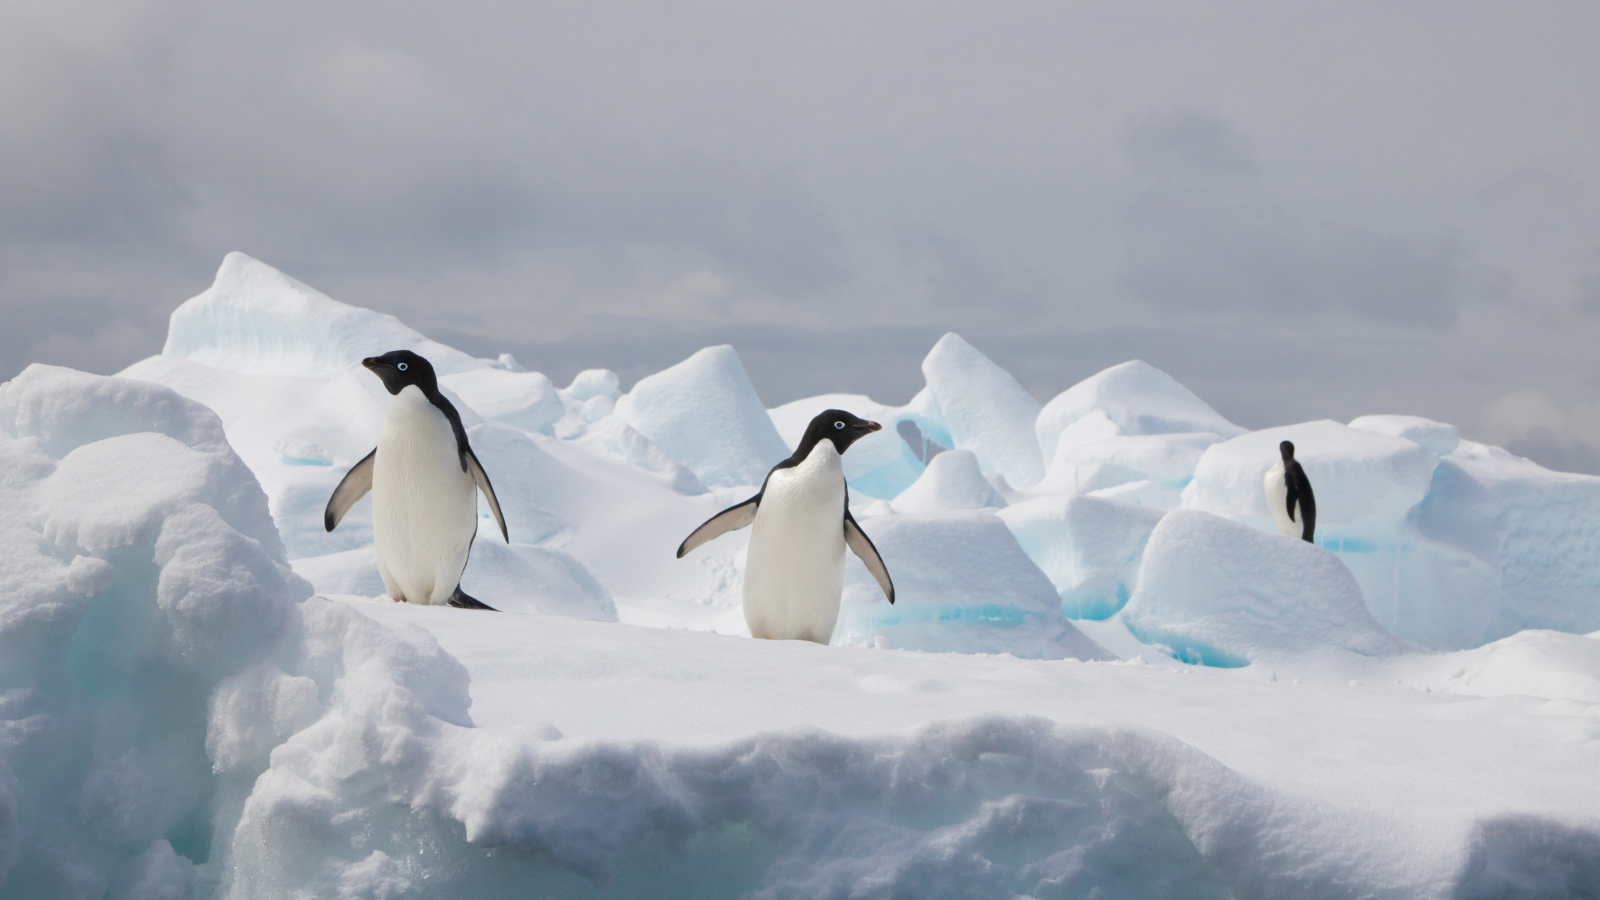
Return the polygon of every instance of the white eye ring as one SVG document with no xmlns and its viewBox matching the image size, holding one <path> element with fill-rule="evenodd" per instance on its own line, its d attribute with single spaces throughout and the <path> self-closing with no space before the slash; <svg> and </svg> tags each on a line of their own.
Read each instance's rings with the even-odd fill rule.
<svg viewBox="0 0 1600 900">
<path fill-rule="evenodd" d="M 397 369 L 400 371 L 406 371 L 408 368 L 408 364 L 404 362 L 397 363 Z"/>
<path fill-rule="evenodd" d="M 845 421 L 840 420 L 836 421 L 834 425 L 835 429 L 840 430 L 844 429 L 845 425 Z"/>
</svg>

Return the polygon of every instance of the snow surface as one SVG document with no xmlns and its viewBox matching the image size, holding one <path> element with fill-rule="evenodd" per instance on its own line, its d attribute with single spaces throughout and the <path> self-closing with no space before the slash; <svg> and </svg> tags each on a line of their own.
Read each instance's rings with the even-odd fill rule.
<svg viewBox="0 0 1600 900">
<path fill-rule="evenodd" d="M 763 409 L 731 348 L 711 348 L 623 393 L 615 373 L 589 369 L 563 389 L 512 359 L 477 360 L 435 344 L 389 317 L 342 305 L 240 254 L 229 255 L 213 288 L 175 311 L 168 350 L 111 379 L 34 365 L 0 392 L 0 898 L 418 897 L 1564 897 L 1600 895 L 1600 479 L 1554 472 L 1411 416 L 1310 423 L 1245 434 L 1161 372 L 1138 362 L 1111 368 L 1039 408 L 999 366 L 953 335 L 923 365 L 929 386 L 900 408 L 839 394 Z M 374 442 L 388 398 L 358 359 L 402 345 L 434 357 L 506 512 L 512 544 L 500 543 L 484 512 L 464 585 L 505 613 L 414 607 L 377 600 L 367 501 L 330 535 L 320 525 L 327 494 Z M 738 606 L 747 532 L 729 534 L 682 561 L 672 550 L 704 518 L 746 497 L 816 411 L 836 405 L 885 425 L 844 455 L 855 517 L 878 546 L 900 590 L 892 607 L 852 556 L 835 646 L 748 640 Z M 1277 536 L 1259 503 L 1260 477 L 1284 436 L 1294 440 L 1319 498 L 1319 546 Z"/>
</svg>

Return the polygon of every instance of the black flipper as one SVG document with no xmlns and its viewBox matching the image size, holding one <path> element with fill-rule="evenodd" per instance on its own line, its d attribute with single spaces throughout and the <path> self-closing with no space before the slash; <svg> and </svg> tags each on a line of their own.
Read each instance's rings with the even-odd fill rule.
<svg viewBox="0 0 1600 900">
<path fill-rule="evenodd" d="M 845 513 L 843 526 L 847 546 L 860 558 L 879 585 L 891 605 L 895 602 L 895 590 L 887 569 L 873 543 L 854 519 L 847 506 Z"/>
<path fill-rule="evenodd" d="M 1298 505 L 1303 529 L 1302 538 L 1307 542 L 1315 543 L 1314 538 L 1316 515 L 1316 506 L 1313 492 L 1309 481 L 1298 461 L 1293 461 L 1286 469 L 1286 479 L 1289 485 L 1289 510 L 1292 518 L 1296 504 Z"/>
<path fill-rule="evenodd" d="M 503 538 L 509 545 L 509 539 L 506 524 L 497 498 L 487 475 L 469 446 L 465 453 L 465 457 L 468 463 L 470 472 L 478 489 L 482 491 L 489 504 L 492 513 L 502 533 Z"/>
<path fill-rule="evenodd" d="M 720 512 L 695 529 L 683 542 L 678 549 L 676 556 L 680 558 L 697 547 L 725 533 L 746 527 L 754 522 L 760 500 L 762 495 L 758 494 L 743 502 Z"/>
<path fill-rule="evenodd" d="M 464 593 L 458 585 L 452 595 L 447 602 L 448 606 L 456 608 L 495 611 L 499 611 Z"/>
<path fill-rule="evenodd" d="M 372 489 L 376 448 L 350 469 L 332 494 L 325 510 L 324 522 L 326 531 L 331 532 L 353 506 Z"/>
</svg>

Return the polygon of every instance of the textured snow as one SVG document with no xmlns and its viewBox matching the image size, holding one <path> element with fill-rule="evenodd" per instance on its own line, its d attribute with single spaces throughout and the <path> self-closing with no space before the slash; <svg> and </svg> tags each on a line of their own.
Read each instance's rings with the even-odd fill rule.
<svg viewBox="0 0 1600 900">
<path fill-rule="evenodd" d="M 615 373 L 590 369 L 562 389 L 508 357 L 472 361 L 382 316 L 341 305 L 243 256 L 229 256 L 214 288 L 178 310 L 171 350 L 110 379 L 35 365 L 0 391 L 0 898 L 884 896 L 951 897 L 1568 897 L 1600 894 L 1600 741 L 1600 479 L 1554 472 L 1411 416 L 1308 423 L 1244 435 L 1159 371 L 1129 363 L 1084 382 L 1072 421 L 1036 428 L 1071 405 L 1059 398 L 1030 420 L 1014 379 L 955 337 L 942 340 L 923 368 L 928 385 L 900 408 L 836 394 L 763 410 L 731 350 L 713 347 L 624 395 Z M 378 599 L 366 502 L 328 535 L 321 510 L 343 471 L 371 449 L 389 399 L 358 358 L 398 345 L 450 360 L 444 382 L 506 509 L 511 545 L 483 518 L 463 585 L 506 613 L 416 607 Z M 900 592 L 892 607 L 853 556 L 835 646 L 748 640 L 738 605 L 747 530 L 675 560 L 677 542 L 709 515 L 744 497 L 815 412 L 837 405 L 886 426 L 845 454 L 855 516 L 880 549 Z M 1283 437 L 1294 439 L 1319 497 L 1319 546 L 1278 536 L 1260 507 L 1260 479 Z M 1072 479 L 1018 475 L 1029 441 L 1039 463 Z"/>
</svg>

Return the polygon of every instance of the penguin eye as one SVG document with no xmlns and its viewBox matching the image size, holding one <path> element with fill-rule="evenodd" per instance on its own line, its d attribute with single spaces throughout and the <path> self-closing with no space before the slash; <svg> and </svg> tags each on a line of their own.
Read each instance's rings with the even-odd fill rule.
<svg viewBox="0 0 1600 900">
<path fill-rule="evenodd" d="M 397 369 L 400 371 L 406 371 L 408 368 L 408 364 L 404 362 L 397 363 Z"/>
<path fill-rule="evenodd" d="M 834 422 L 835 429 L 840 430 L 844 429 L 845 425 L 845 422 L 841 420 Z"/>
</svg>

